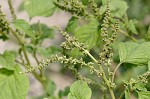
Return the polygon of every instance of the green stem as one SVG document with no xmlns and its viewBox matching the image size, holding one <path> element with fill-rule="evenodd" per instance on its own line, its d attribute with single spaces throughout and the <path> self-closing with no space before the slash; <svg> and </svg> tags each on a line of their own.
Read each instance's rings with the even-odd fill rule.
<svg viewBox="0 0 150 99">
<path fill-rule="evenodd" d="M 82 51 L 90 57 L 95 63 L 99 65 L 99 68 L 102 75 L 102 77 L 104 80 L 104 81 L 106 84 L 109 90 L 110 94 L 112 98 L 112 99 L 116 99 L 115 98 L 112 87 L 111 88 L 111 83 L 107 78 L 105 73 L 102 67 L 94 57 L 90 54 L 88 50 L 81 48 L 80 44 L 79 46 L 78 43 L 74 42 L 73 45 L 77 48 L 82 49 Z M 55 27 L 63 34 L 61 35 L 64 35 L 67 41 L 69 41 L 68 38 L 69 34 L 68 36 L 67 33 L 62 31 L 59 27 Z M 70 43 L 72 43 L 71 41 Z"/>
<path fill-rule="evenodd" d="M 114 92 L 113 94 L 113 89 L 111 87 L 110 83 L 107 78 L 105 73 L 101 65 L 99 63 L 99 67 L 101 74 L 102 72 L 102 76 L 105 82 L 109 89 L 110 94 L 112 98 L 113 99 L 115 99 Z M 94 62 L 98 64 L 98 61 L 88 52 L 90 51 L 85 50 L 84 51 Z"/>
<path fill-rule="evenodd" d="M 22 48 L 21 48 L 23 52 L 25 59 L 27 63 L 28 64 L 21 65 L 24 66 L 26 69 L 31 68 L 31 64 L 29 60 L 29 58 L 25 49 L 24 43 L 20 38 L 18 34 L 17 33 L 16 35 L 17 29 L 15 33 L 15 31 L 13 31 L 13 29 L 9 27 L 9 28 L 11 32 L 17 39 Z M 32 72 L 32 73 L 37 80 L 41 83 L 44 89 L 45 89 L 46 85 L 45 87 L 45 81 L 46 81 L 42 75 L 42 77 L 35 72 Z M 12 5 L 12 1 L 10 0 L 8 0 L 8 2 L 11 14 L 13 18 L 14 21 L 15 19 L 16 21 L 17 17 L 15 13 L 14 9 Z M 36 60 L 37 62 L 37 58 L 35 58 Z M 42 71 L 41 74 L 43 74 Z"/>
<path fill-rule="evenodd" d="M 120 96 L 119 99 L 123 99 L 123 97 L 125 93 L 125 91 L 123 91 Z"/>
<path fill-rule="evenodd" d="M 132 36 L 131 36 L 127 33 L 122 30 L 120 30 L 118 31 L 128 37 L 135 42 L 137 42 L 137 40 Z"/>
<path fill-rule="evenodd" d="M 36 48 L 34 48 L 33 52 L 33 56 L 34 58 L 37 63 L 38 65 L 39 63 L 39 61 L 37 57 L 36 56 Z"/>
<path fill-rule="evenodd" d="M 12 34 L 16 37 L 19 42 L 20 46 L 21 45 L 23 53 L 24 53 L 25 58 L 27 62 L 27 65 L 31 66 L 29 65 L 31 65 L 27 54 L 25 48 L 24 43 L 16 33 L 10 28 Z M 29 66 L 29 68 L 30 68 L 30 67 Z"/>
<path fill-rule="evenodd" d="M 39 65 L 40 62 L 39 61 L 37 57 L 36 56 L 36 48 L 34 48 L 33 52 L 33 56 L 38 65 Z M 43 69 L 40 69 L 40 77 L 43 78 L 44 77 L 44 73 Z"/>
<path fill-rule="evenodd" d="M 27 61 L 27 65 L 31 66 L 31 64 L 28 57 L 27 52 L 26 52 L 24 44 L 23 43 L 22 48 L 23 52 L 26 60 Z"/>
<path fill-rule="evenodd" d="M 112 82 L 114 82 L 114 79 L 117 69 L 121 66 L 122 62 L 120 62 L 115 69 L 112 76 Z"/>
<path fill-rule="evenodd" d="M 8 4 L 10 9 L 11 14 L 13 18 L 13 20 L 16 20 L 17 19 L 14 9 L 12 5 L 12 1 L 10 0 L 8 0 Z"/>
<path fill-rule="evenodd" d="M 18 41 L 22 48 L 24 56 L 25 56 L 25 61 L 26 59 L 27 64 L 22 65 L 27 69 L 32 67 L 31 66 L 27 53 L 25 49 L 24 42 L 20 39 L 19 35 L 15 34 L 17 33 L 15 32 L 10 28 L 11 33 L 16 37 Z M 42 84 L 43 88 L 45 88 L 45 79 L 41 78 L 41 76 L 39 76 L 36 72 L 32 72 L 32 73 L 37 80 Z"/>
<path fill-rule="evenodd" d="M 88 50 L 84 50 L 85 53 L 96 63 L 98 63 L 98 61 L 90 54 Z"/>
</svg>

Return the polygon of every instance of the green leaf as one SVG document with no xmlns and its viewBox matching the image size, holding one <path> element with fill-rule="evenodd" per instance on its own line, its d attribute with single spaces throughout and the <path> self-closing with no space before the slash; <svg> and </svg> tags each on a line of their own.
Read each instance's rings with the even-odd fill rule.
<svg viewBox="0 0 150 99">
<path fill-rule="evenodd" d="M 24 5 L 25 9 L 28 13 L 30 17 L 39 16 L 46 16 L 44 17 L 51 16 L 54 12 L 56 7 L 54 6 L 56 5 L 54 5 L 52 0 L 26 0 Z"/>
<path fill-rule="evenodd" d="M 76 81 L 71 85 L 70 92 L 68 95 L 68 99 L 90 99 L 91 97 L 92 92 L 90 88 L 88 87 L 87 83 L 81 80 L 77 80 L 79 81 Z"/>
<path fill-rule="evenodd" d="M 41 32 L 40 33 L 36 35 L 40 37 L 39 38 L 40 40 L 44 40 L 46 38 L 53 38 L 54 36 L 54 30 L 48 27 L 47 25 L 43 24 L 35 24 L 31 25 L 32 29 L 37 32 Z"/>
<path fill-rule="evenodd" d="M 25 45 L 25 50 L 29 52 L 29 53 L 33 53 L 33 51 L 34 49 L 32 44 L 28 44 L 30 45 Z"/>
<path fill-rule="evenodd" d="M 124 63 L 123 65 L 125 68 L 129 68 L 127 70 L 123 68 L 121 72 L 122 73 L 121 76 L 116 79 L 116 83 L 118 84 L 122 84 L 123 81 L 129 81 L 132 77 L 134 79 L 138 79 L 138 77 L 147 71 L 147 67 L 145 65 L 139 66 L 132 64 L 128 63 Z"/>
<path fill-rule="evenodd" d="M 2 54 L 0 54 L 0 68 L 6 68 L 12 70 L 13 70 L 15 63 L 15 57 L 14 53 L 6 51 Z"/>
<path fill-rule="evenodd" d="M 69 21 L 67 25 L 66 30 L 68 32 L 72 32 L 72 33 L 77 29 L 79 24 L 78 19 L 77 17 L 73 16 Z"/>
<path fill-rule="evenodd" d="M 26 98 L 28 91 L 29 86 L 29 82 L 28 78 L 24 75 L 19 73 L 21 70 L 20 71 L 19 66 L 17 66 L 13 69 L 15 70 L 9 70 L 5 68 L 1 68 L 0 71 L 0 88 L 1 90 L 0 95 L 0 99 L 26 99 Z"/>
<path fill-rule="evenodd" d="M 97 20 L 96 19 L 92 19 L 90 23 L 86 25 L 84 25 L 80 27 L 75 30 L 74 35 L 78 40 L 79 38 L 79 41 L 85 43 L 85 45 L 89 46 L 88 47 L 88 49 L 90 49 L 94 46 L 95 46 L 97 41 L 98 35 L 97 30 L 98 32 L 98 26 L 99 24 Z"/>
<path fill-rule="evenodd" d="M 89 0 L 82 0 L 82 4 L 85 5 L 87 5 Z"/>
<path fill-rule="evenodd" d="M 50 81 L 47 83 L 46 90 L 46 91 L 49 96 L 53 96 L 54 94 L 55 89 L 56 91 L 56 86 L 54 82 Z"/>
<path fill-rule="evenodd" d="M 137 83 L 132 87 L 135 89 L 141 91 L 147 91 L 146 87 L 145 89 L 145 84 L 144 84 L 140 82 L 138 83 Z"/>
<path fill-rule="evenodd" d="M 16 29 L 20 30 L 26 34 L 31 37 L 34 37 L 34 34 L 31 27 L 30 27 L 29 23 L 22 19 L 18 19 L 13 22 L 13 23 Z"/>
<path fill-rule="evenodd" d="M 128 7 L 127 2 L 126 2 L 123 0 L 110 0 L 109 5 L 110 3 L 110 9 L 114 16 L 118 17 L 122 17 L 126 12 Z M 102 13 L 104 13 L 106 9 L 106 5 L 108 0 L 102 0 L 102 7 L 100 8 Z"/>
<path fill-rule="evenodd" d="M 42 47 L 38 48 L 37 51 L 38 53 L 45 57 L 49 57 L 53 54 L 55 54 L 59 52 L 60 51 L 57 47 L 53 46 L 51 46 L 46 48 Z"/>
<path fill-rule="evenodd" d="M 130 93 L 129 89 L 126 89 L 125 92 L 125 99 L 130 99 Z"/>
<path fill-rule="evenodd" d="M 142 92 L 138 92 L 138 99 L 149 99 L 150 97 L 150 91 L 140 91 Z"/>
<path fill-rule="evenodd" d="M 79 99 L 81 98 L 77 98 L 70 93 L 68 95 L 68 99 Z"/>
<path fill-rule="evenodd" d="M 62 91 L 61 89 L 58 93 L 60 99 L 61 98 L 64 96 L 67 96 L 70 90 L 70 87 L 66 87 L 65 90 Z"/>
<path fill-rule="evenodd" d="M 148 64 L 148 62 L 150 59 L 150 42 L 145 42 L 140 44 L 132 42 L 128 42 L 126 43 L 119 43 L 118 47 L 119 51 L 120 62 L 136 64 Z"/>
<path fill-rule="evenodd" d="M 102 0 L 102 4 L 105 5 L 107 4 L 108 0 Z"/>
<path fill-rule="evenodd" d="M 72 57 L 76 57 L 77 58 L 82 56 L 83 54 L 84 53 L 80 52 L 78 48 L 74 48 L 70 51 L 69 55 Z"/>
<path fill-rule="evenodd" d="M 137 22 L 136 20 L 130 20 L 130 21 L 126 23 L 127 27 L 132 33 L 137 34 L 139 33 L 137 31 L 135 25 Z"/>
</svg>

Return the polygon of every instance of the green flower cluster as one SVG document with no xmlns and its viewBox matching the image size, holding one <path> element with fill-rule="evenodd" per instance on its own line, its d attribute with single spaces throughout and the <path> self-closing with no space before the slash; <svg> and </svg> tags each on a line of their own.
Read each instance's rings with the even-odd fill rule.
<svg viewBox="0 0 150 99">
<path fill-rule="evenodd" d="M 82 58 L 80 59 L 78 59 L 71 57 L 70 58 L 63 55 L 57 56 L 59 55 L 55 55 L 55 56 L 50 57 L 52 58 L 47 59 L 40 64 L 39 66 L 28 69 L 25 73 L 31 72 L 36 70 L 39 69 L 40 69 L 46 66 L 50 63 L 57 62 L 63 63 L 69 65 L 68 69 L 69 68 L 70 69 L 74 68 L 75 63 L 76 64 L 80 64 L 81 68 L 84 66 L 84 67 L 88 67 L 90 71 L 90 72 L 92 75 L 94 71 L 98 76 L 99 78 L 101 74 L 100 71 L 94 68 L 94 64 L 93 62 L 85 63 Z M 74 37 L 69 36 L 67 33 L 68 32 L 63 32 L 58 26 L 57 28 L 64 37 L 65 37 L 66 40 L 67 41 L 62 43 L 62 47 L 66 49 L 71 49 L 71 47 L 75 47 L 78 48 L 81 52 L 85 52 L 86 48 L 83 43 L 81 43 Z"/>
<path fill-rule="evenodd" d="M 112 96 L 113 97 L 114 97 L 112 89 L 115 87 L 115 84 L 111 81 L 110 76 L 112 76 L 112 72 L 111 72 L 109 67 L 111 64 L 112 59 L 111 59 L 113 55 L 111 45 L 115 40 L 116 39 L 119 28 L 118 21 L 111 16 L 109 5 L 109 3 L 108 1 L 103 21 L 101 31 L 101 36 L 104 44 L 102 50 L 99 55 L 99 59 L 98 60 L 91 55 L 88 50 L 84 43 L 80 42 L 79 41 L 77 38 L 71 36 L 60 28 L 59 27 L 55 27 L 64 37 L 66 41 L 62 42 L 61 47 L 63 51 L 65 51 L 60 53 L 62 54 L 60 54 L 54 55 L 40 63 L 39 66 L 33 67 L 29 69 L 26 70 L 25 73 L 31 72 L 37 70 L 39 70 L 46 66 L 50 63 L 59 62 L 66 65 L 64 66 L 71 70 L 72 74 L 74 75 L 76 79 L 84 80 L 85 81 L 89 84 L 99 86 L 99 90 L 100 89 L 103 91 L 109 90 Z M 57 6 L 63 10 L 67 11 L 78 16 L 86 17 L 90 17 L 93 16 L 100 20 L 102 17 L 102 15 L 100 13 L 100 9 L 99 9 L 94 1 L 95 0 L 91 0 L 89 1 L 91 8 L 91 9 L 94 13 L 94 15 L 92 15 L 88 14 L 87 10 L 87 6 L 83 5 L 79 0 L 60 0 L 62 1 L 58 1 L 58 3 L 54 2 L 56 6 Z M 95 74 L 99 77 L 102 77 L 101 83 L 98 84 L 97 82 L 90 79 L 81 75 L 77 69 L 76 70 L 75 66 L 86 67 L 89 69 L 90 74 Z M 78 48 L 77 49 L 84 54 L 89 56 L 93 61 L 94 62 L 85 62 L 82 58 L 78 59 L 64 53 L 66 51 L 70 51 L 74 48 Z M 107 76 L 104 71 L 103 66 L 107 66 L 108 70 L 108 74 L 109 78 Z M 98 65 L 99 69 L 95 68 L 96 65 L 97 67 Z"/>
<path fill-rule="evenodd" d="M 61 45 L 62 48 L 67 49 L 72 49 L 72 47 L 74 47 L 78 48 L 81 52 L 84 52 L 87 48 L 84 43 L 80 42 L 74 37 L 69 36 L 69 34 L 68 33 L 63 31 L 63 30 L 60 29 L 62 28 L 56 27 L 63 36 L 65 37 L 66 41 L 67 42 L 63 42 Z"/>
<path fill-rule="evenodd" d="M 150 70 L 148 71 L 139 77 L 139 78 L 143 83 L 147 83 L 148 81 L 148 77 L 150 77 Z"/>
<path fill-rule="evenodd" d="M 104 65 L 105 66 L 110 66 L 111 64 L 112 59 L 111 61 L 111 59 L 113 55 L 111 45 L 115 40 L 117 36 L 119 28 L 118 21 L 114 19 L 113 18 L 111 15 L 109 5 L 109 1 L 107 4 L 106 12 L 105 10 L 105 15 L 103 20 L 103 24 L 100 26 L 102 26 L 101 30 L 101 34 L 103 42 L 104 42 L 102 51 L 101 52 L 99 55 L 99 63 Z M 113 32 L 112 33 L 111 36 L 109 36 L 109 32 Z M 110 31 L 109 30 L 109 29 L 113 29 Z"/>
<path fill-rule="evenodd" d="M 62 0 L 58 2 L 54 2 L 54 4 L 58 7 L 63 10 L 72 13 L 70 14 L 74 14 L 78 16 L 83 16 L 88 17 L 89 16 L 87 11 L 86 10 L 86 6 L 85 6 L 80 2 L 77 0 Z"/>
<path fill-rule="evenodd" d="M 101 19 L 102 15 L 100 13 L 100 8 L 98 8 L 96 2 L 95 4 L 94 0 L 89 0 L 90 5 L 93 12 L 94 12 L 94 16 L 98 19 Z"/>
<path fill-rule="evenodd" d="M 7 35 L 9 32 L 9 25 L 6 19 L 4 14 L 3 13 L 1 9 L 1 5 L 0 8 L 0 38 L 4 39 L 3 40 L 7 39 Z"/>
</svg>

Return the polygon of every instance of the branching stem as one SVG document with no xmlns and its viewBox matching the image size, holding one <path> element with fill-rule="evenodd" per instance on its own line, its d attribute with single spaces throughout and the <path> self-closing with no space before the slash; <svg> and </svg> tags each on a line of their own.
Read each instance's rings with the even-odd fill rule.
<svg viewBox="0 0 150 99">
<path fill-rule="evenodd" d="M 27 64 L 22 65 L 26 68 L 26 69 L 31 68 L 31 64 L 28 57 L 27 53 L 25 49 L 24 42 L 20 39 L 19 35 L 17 35 L 15 31 L 12 30 L 12 28 L 10 28 L 11 33 L 16 37 L 20 45 L 21 45 L 24 56 L 27 63 Z M 41 78 L 37 73 L 33 71 L 34 72 L 32 72 L 35 78 L 41 83 L 44 88 L 45 88 L 45 79 Z"/>
<path fill-rule="evenodd" d="M 117 69 L 121 66 L 122 62 L 120 62 L 115 69 L 112 76 L 112 82 L 114 82 L 114 79 Z"/>
<path fill-rule="evenodd" d="M 113 88 L 112 90 L 111 85 L 107 78 L 105 73 L 101 65 L 99 63 L 99 67 L 101 74 L 102 72 L 102 76 L 109 89 L 110 94 L 112 98 L 112 99 L 116 99 L 115 98 L 113 91 Z M 98 61 L 88 52 L 90 51 L 85 50 L 84 51 L 94 62 L 98 64 Z"/>
</svg>

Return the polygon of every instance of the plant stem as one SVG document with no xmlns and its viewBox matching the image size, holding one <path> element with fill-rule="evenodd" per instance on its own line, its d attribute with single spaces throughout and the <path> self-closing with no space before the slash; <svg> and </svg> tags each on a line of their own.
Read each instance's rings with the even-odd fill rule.
<svg viewBox="0 0 150 99">
<path fill-rule="evenodd" d="M 128 37 L 135 42 L 137 42 L 137 40 L 132 36 L 131 36 L 127 33 L 122 30 L 120 30 L 118 31 Z"/>
<path fill-rule="evenodd" d="M 24 43 L 16 33 L 17 32 L 15 32 L 10 28 L 11 33 L 16 37 L 18 41 L 22 48 L 23 53 L 25 57 L 25 59 L 27 63 L 27 64 L 22 65 L 27 69 L 30 68 L 32 68 L 28 57 L 27 53 L 25 49 Z M 43 88 L 45 88 L 45 79 L 41 78 L 36 72 L 32 72 L 32 73 L 37 80 L 42 84 Z"/>
<path fill-rule="evenodd" d="M 17 35 L 15 31 L 13 31 L 13 30 L 10 26 L 9 28 L 11 32 L 17 39 L 22 48 L 21 48 L 23 52 L 25 59 L 27 63 L 27 64 L 22 65 L 26 68 L 26 69 L 31 68 L 31 64 L 28 57 L 27 53 L 25 49 L 24 43 L 20 38 L 18 34 Z M 32 73 L 37 80 L 42 84 L 43 88 L 45 88 L 45 79 L 43 79 L 44 77 L 39 76 L 36 72 L 32 72 Z M 10 0 L 8 0 L 8 2 L 11 14 L 13 18 L 14 21 L 15 19 L 16 21 L 17 17 L 15 13 L 14 9 L 12 5 L 12 1 Z M 37 62 L 37 58 L 35 58 L 36 60 Z"/>
<path fill-rule="evenodd" d="M 90 54 L 88 50 L 84 50 L 85 53 L 96 63 L 98 63 L 98 61 Z"/>
<path fill-rule="evenodd" d="M 13 20 L 16 20 L 17 19 L 14 9 L 12 5 L 12 1 L 10 0 L 8 0 L 8 2 L 11 14 L 13 18 Z"/>
<path fill-rule="evenodd" d="M 115 99 L 114 92 L 113 94 L 113 89 L 111 87 L 110 83 L 107 78 L 105 73 L 101 65 L 99 63 L 99 67 L 101 74 L 102 72 L 102 76 L 105 82 L 109 89 L 110 94 L 112 99 Z M 98 61 L 88 52 L 90 51 L 85 50 L 84 51 L 94 62 L 98 64 Z"/>
<path fill-rule="evenodd" d="M 26 60 L 27 61 L 27 65 L 31 66 L 27 53 L 25 49 L 25 47 L 23 43 L 22 48 L 23 52 Z"/>
<path fill-rule="evenodd" d="M 119 99 L 123 99 L 123 97 L 125 93 L 125 91 L 123 91 L 120 96 Z"/>
<path fill-rule="evenodd" d="M 33 56 L 38 65 L 39 65 L 40 62 L 39 61 L 36 55 L 36 50 L 38 49 L 34 48 L 33 52 Z M 42 79 L 44 76 L 44 74 L 43 69 L 40 69 L 40 75 Z"/>
<path fill-rule="evenodd" d="M 34 48 L 33 51 L 33 56 L 37 64 L 39 64 L 39 61 L 36 55 L 36 48 Z"/>
<path fill-rule="evenodd" d="M 122 62 L 120 62 L 115 69 L 112 76 L 112 82 L 114 82 L 114 79 L 117 69 L 121 66 Z"/>
</svg>

